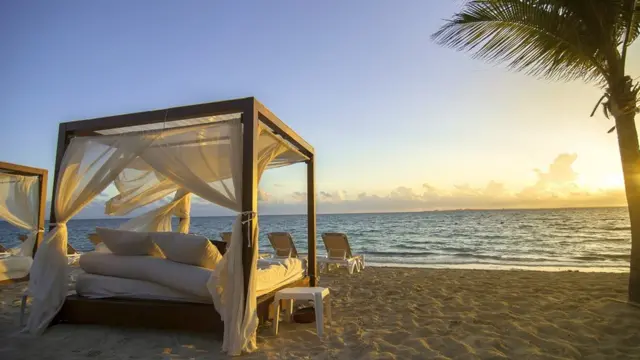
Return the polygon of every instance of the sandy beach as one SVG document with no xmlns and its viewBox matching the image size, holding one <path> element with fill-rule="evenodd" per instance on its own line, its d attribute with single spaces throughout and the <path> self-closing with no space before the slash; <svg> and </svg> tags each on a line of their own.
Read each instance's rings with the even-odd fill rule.
<svg viewBox="0 0 640 360">
<path fill-rule="evenodd" d="M 249 359 L 448 359 L 639 359 L 640 352 L 640 309 L 625 304 L 628 276 L 624 274 L 598 273 L 387 268 L 367 267 L 364 272 L 350 276 L 343 272 L 324 273 L 320 285 L 330 287 L 333 298 L 333 323 L 323 341 L 316 337 L 314 324 L 281 324 L 279 336 L 273 336 L 269 327 L 259 328 L 259 351 L 242 357 Z M 0 359 L 204 359 L 227 358 L 220 353 L 221 344 L 210 335 L 87 326 L 58 325 L 51 328 L 40 338 L 18 333 L 20 295 L 26 287 L 24 283 L 0 286 Z"/>
</svg>

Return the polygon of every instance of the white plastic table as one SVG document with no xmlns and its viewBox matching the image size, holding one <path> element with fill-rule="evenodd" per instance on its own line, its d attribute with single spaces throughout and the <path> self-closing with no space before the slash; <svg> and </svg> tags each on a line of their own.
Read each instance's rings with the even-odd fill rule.
<svg viewBox="0 0 640 360">
<path fill-rule="evenodd" d="M 293 300 L 308 300 L 313 301 L 315 313 L 317 333 L 319 337 L 323 337 L 324 323 L 324 298 L 329 296 L 330 292 L 328 288 L 318 287 L 295 287 L 281 290 L 276 293 L 274 301 L 275 303 L 275 311 L 273 323 L 273 331 L 276 336 L 278 332 L 281 302 L 283 300 L 289 300 L 289 316 L 290 318 L 293 307 Z M 331 303 L 329 298 L 327 304 L 327 315 L 329 323 L 331 322 Z"/>
</svg>

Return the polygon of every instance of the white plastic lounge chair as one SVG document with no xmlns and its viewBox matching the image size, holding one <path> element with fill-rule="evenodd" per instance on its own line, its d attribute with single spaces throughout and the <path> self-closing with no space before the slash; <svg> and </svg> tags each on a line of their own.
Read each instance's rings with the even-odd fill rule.
<svg viewBox="0 0 640 360">
<path fill-rule="evenodd" d="M 298 258 L 298 253 L 294 243 L 291 235 L 287 232 L 273 232 L 268 234 L 269 241 L 274 249 L 276 258 Z"/>
<path fill-rule="evenodd" d="M 326 258 L 319 257 L 317 260 L 320 265 L 320 270 L 328 269 L 329 265 L 333 264 L 345 266 L 351 275 L 354 271 L 358 272 L 365 268 L 365 264 L 364 255 L 353 255 L 346 235 L 342 233 L 323 233 L 322 237 L 327 253 Z"/>
</svg>

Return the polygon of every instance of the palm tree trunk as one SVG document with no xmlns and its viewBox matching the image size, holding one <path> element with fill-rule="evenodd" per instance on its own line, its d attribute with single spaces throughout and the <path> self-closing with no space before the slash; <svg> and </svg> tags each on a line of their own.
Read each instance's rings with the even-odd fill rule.
<svg viewBox="0 0 640 360">
<path fill-rule="evenodd" d="M 630 266 L 629 289 L 629 301 L 637 303 L 640 303 L 640 169 L 638 165 L 640 164 L 640 154 L 638 136 L 635 121 L 635 109 L 633 106 L 634 111 L 628 111 L 628 106 L 624 112 L 615 118 L 617 132 L 625 184 L 626 195 L 630 220 L 631 230 L 631 247 Z M 629 104 L 629 100 L 616 103 L 620 104 Z M 615 103 L 617 99 L 612 99 Z"/>
</svg>

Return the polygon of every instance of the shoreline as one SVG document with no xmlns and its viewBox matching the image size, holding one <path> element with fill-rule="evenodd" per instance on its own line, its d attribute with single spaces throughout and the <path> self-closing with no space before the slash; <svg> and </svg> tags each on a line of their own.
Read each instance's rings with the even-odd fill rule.
<svg viewBox="0 0 640 360">
<path fill-rule="evenodd" d="M 629 274 L 629 267 L 580 267 L 576 266 L 526 265 L 494 264 L 466 263 L 455 264 L 447 263 L 416 264 L 416 263 L 407 264 L 376 262 L 366 261 L 366 267 L 388 268 L 407 269 L 413 269 L 464 270 L 471 270 L 510 271 L 552 272 L 573 272 L 596 273 Z"/>
</svg>

